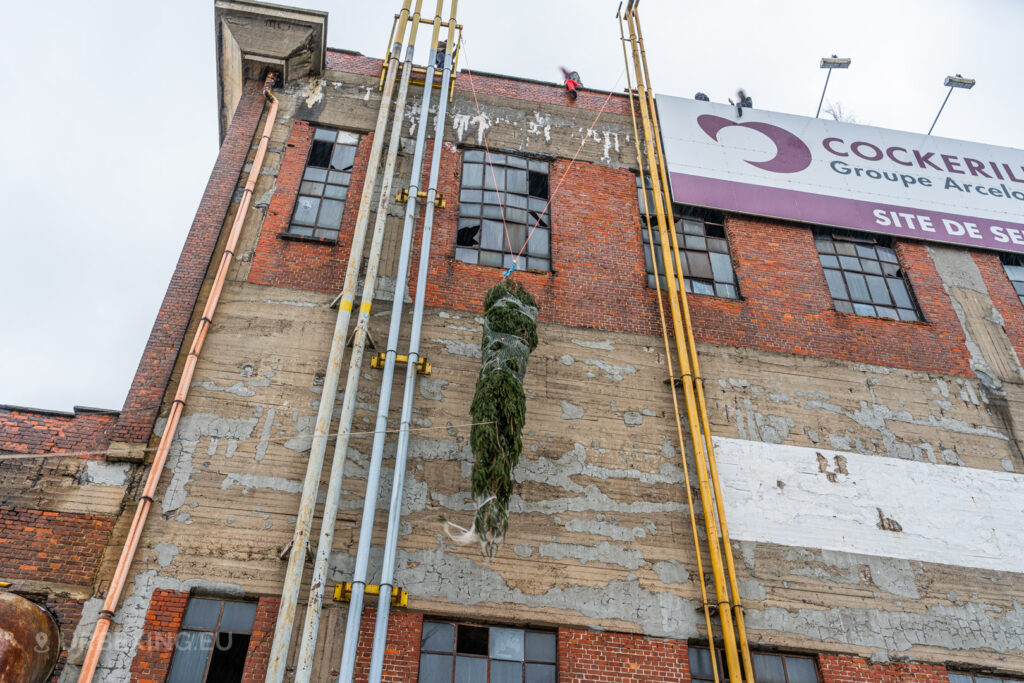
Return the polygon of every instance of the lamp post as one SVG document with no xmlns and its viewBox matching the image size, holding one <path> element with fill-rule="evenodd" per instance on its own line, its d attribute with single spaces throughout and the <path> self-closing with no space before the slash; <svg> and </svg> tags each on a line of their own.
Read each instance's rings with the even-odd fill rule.
<svg viewBox="0 0 1024 683">
<path fill-rule="evenodd" d="M 824 69 L 828 69 L 828 72 L 816 115 L 816 119 L 819 117 L 823 101 L 830 77 L 832 69 L 844 69 L 849 67 L 851 63 L 851 58 L 838 58 L 834 53 L 831 58 L 827 57 L 821 59 L 820 67 Z"/>
<path fill-rule="evenodd" d="M 930 136 L 954 88 L 971 89 L 976 83 L 975 79 L 964 78 L 960 73 L 955 76 L 947 76 L 944 81 L 944 85 L 949 87 L 947 94 L 928 132 Z"/>
</svg>

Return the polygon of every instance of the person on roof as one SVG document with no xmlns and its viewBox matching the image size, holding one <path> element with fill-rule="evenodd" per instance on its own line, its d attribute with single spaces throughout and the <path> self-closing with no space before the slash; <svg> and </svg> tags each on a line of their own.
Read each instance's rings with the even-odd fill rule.
<svg viewBox="0 0 1024 683">
<path fill-rule="evenodd" d="M 752 98 L 747 95 L 743 89 L 739 89 L 737 93 L 738 102 L 735 102 L 731 99 L 728 100 L 730 104 L 736 107 L 738 117 L 742 117 L 742 108 L 752 108 Z"/>
<path fill-rule="evenodd" d="M 570 71 L 563 67 L 560 67 L 564 77 L 564 82 L 571 98 L 575 101 L 578 95 L 578 91 L 582 88 L 582 83 L 578 71 Z"/>
</svg>

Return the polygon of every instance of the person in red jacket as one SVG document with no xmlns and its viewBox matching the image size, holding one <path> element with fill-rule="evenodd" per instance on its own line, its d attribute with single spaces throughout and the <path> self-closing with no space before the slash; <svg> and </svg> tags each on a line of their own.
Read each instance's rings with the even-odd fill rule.
<svg viewBox="0 0 1024 683">
<path fill-rule="evenodd" d="M 582 87 L 582 83 L 578 72 L 568 70 L 563 67 L 560 67 L 564 77 L 564 82 L 570 96 L 574 100 L 576 100 L 579 91 Z"/>
</svg>

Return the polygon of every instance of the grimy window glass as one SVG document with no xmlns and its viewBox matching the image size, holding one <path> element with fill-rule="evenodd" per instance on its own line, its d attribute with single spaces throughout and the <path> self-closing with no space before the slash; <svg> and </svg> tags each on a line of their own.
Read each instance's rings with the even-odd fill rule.
<svg viewBox="0 0 1024 683">
<path fill-rule="evenodd" d="M 752 652 L 751 657 L 754 670 L 755 683 L 818 683 L 819 680 L 814 660 L 810 657 Z M 712 654 L 706 647 L 689 647 L 689 658 L 692 681 L 714 681 L 711 663 Z M 719 681 L 727 679 L 723 651 L 716 647 L 715 654 Z"/>
<path fill-rule="evenodd" d="M 1024 255 L 1004 252 L 1000 254 L 1004 269 L 1016 292 L 1022 304 L 1024 304 Z"/>
<path fill-rule="evenodd" d="M 557 679 L 556 646 L 556 633 L 513 628 L 432 621 L 423 621 L 419 676 L 419 683 L 555 683 Z"/>
<path fill-rule="evenodd" d="M 923 319 L 915 298 L 899 262 L 891 239 L 884 236 L 832 228 L 816 227 L 814 231 L 815 243 L 836 311 L 861 315 L 908 321 L 918 321 Z"/>
<path fill-rule="evenodd" d="M 256 603 L 250 602 L 204 598 L 190 598 L 176 642 L 167 682 L 172 683 L 195 683 L 200 682 L 237 683 L 242 680 L 244 666 L 257 607 Z"/>
<path fill-rule="evenodd" d="M 492 152 L 487 160 L 483 150 L 466 150 L 463 157 L 458 228 L 456 238 L 456 259 L 468 263 L 506 268 L 511 266 L 513 258 L 523 250 L 518 266 L 525 270 L 551 271 L 549 187 L 549 162 Z"/>
<path fill-rule="evenodd" d="M 359 136 L 347 132 L 317 127 L 315 133 L 287 234 L 331 240 L 337 239 L 350 181 Z"/>
<path fill-rule="evenodd" d="M 950 683 L 1024 683 L 1021 679 L 1015 678 L 1005 678 L 1001 676 L 988 674 L 968 673 L 959 673 L 949 672 L 948 676 Z"/>
<path fill-rule="evenodd" d="M 739 295 L 724 225 L 724 217 L 721 212 L 697 207 L 673 204 L 677 240 L 684 277 L 685 290 L 689 293 L 703 294 L 736 299 Z M 644 214 L 645 205 L 638 175 L 637 190 L 641 221 L 641 231 L 648 287 L 655 288 L 655 278 L 646 220 Z M 649 212 L 658 268 L 660 285 L 663 289 L 667 287 L 653 197 L 650 187 L 650 178 L 646 178 L 647 208 Z"/>
</svg>

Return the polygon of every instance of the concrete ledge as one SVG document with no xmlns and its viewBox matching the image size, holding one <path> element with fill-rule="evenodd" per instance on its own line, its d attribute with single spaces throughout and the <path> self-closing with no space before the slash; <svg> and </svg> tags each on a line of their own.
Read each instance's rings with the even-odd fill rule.
<svg viewBox="0 0 1024 683">
<path fill-rule="evenodd" d="M 245 0 L 215 0 L 215 28 L 217 56 L 217 77 L 220 136 L 222 141 L 241 95 L 244 82 L 251 79 L 263 79 L 269 71 L 278 72 L 286 83 L 298 79 L 321 74 L 324 68 L 326 51 L 327 13 Z"/>
</svg>

